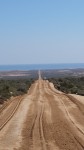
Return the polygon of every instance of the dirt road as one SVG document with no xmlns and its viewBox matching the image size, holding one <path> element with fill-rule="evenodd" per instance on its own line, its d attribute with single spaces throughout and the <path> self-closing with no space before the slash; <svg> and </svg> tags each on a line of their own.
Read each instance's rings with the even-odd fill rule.
<svg viewBox="0 0 84 150">
<path fill-rule="evenodd" d="M 40 71 L 39 74 L 40 78 L 32 85 L 28 93 L 23 99 L 18 109 L 12 118 L 4 127 L 0 132 L 0 150 L 84 150 L 84 103 L 75 98 L 71 95 L 67 95 L 55 89 L 52 83 L 50 83 L 46 80 L 42 80 L 41 78 Z"/>
</svg>

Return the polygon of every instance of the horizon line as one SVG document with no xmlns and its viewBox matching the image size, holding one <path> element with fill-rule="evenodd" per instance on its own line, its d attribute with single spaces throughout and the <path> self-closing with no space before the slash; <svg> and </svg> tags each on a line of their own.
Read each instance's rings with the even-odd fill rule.
<svg viewBox="0 0 84 150">
<path fill-rule="evenodd" d="M 19 64 L 0 64 L 0 66 L 6 65 L 4 66 L 8 65 L 6 66 L 11 65 L 49 65 L 62 64 L 84 64 L 84 62 L 78 62 L 80 63 L 76 62 L 74 63 L 72 62 L 68 63 L 31 63 Z"/>
</svg>

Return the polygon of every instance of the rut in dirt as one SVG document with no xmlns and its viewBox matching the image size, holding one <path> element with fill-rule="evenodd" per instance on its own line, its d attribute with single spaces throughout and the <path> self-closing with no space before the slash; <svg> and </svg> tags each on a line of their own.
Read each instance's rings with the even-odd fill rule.
<svg viewBox="0 0 84 150">
<path fill-rule="evenodd" d="M 71 112 L 75 111 L 76 112 L 81 110 L 76 105 L 75 108 L 74 108 L 69 97 L 68 99 L 67 96 L 64 94 L 58 91 L 59 92 L 55 92 L 55 88 L 54 90 L 49 82 L 41 79 L 41 75 L 40 78 L 40 79 L 36 81 L 30 89 L 31 92 L 29 92 L 31 97 L 31 103 L 25 123 L 25 126 L 22 133 L 23 135 L 23 142 L 20 149 L 21 150 L 24 148 L 24 150 L 69 150 L 83 150 L 84 148 L 84 135 L 78 130 L 76 121 L 73 123 L 71 119 L 75 117 L 77 117 Z M 84 117 L 82 113 L 80 111 L 80 114 L 83 119 L 82 122 L 80 119 L 79 122 L 79 126 L 84 125 Z M 70 104 L 70 108 L 68 108 L 66 100 L 67 102 L 68 100 Z M 84 131 L 82 127 L 79 128 L 84 132 Z M 78 118 L 74 118 L 77 120 L 78 122 Z"/>
</svg>

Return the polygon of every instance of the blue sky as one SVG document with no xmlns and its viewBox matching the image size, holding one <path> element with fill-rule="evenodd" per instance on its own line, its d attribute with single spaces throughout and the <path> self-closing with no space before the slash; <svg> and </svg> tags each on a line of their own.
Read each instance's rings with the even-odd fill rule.
<svg viewBox="0 0 84 150">
<path fill-rule="evenodd" d="M 0 64 L 28 64 L 49 63 L 84 63 L 84 0 L 0 0 Z"/>
</svg>

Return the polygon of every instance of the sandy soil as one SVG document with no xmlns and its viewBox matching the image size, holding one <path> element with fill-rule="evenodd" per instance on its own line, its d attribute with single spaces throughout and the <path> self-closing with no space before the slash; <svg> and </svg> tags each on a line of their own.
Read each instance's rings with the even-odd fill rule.
<svg viewBox="0 0 84 150">
<path fill-rule="evenodd" d="M 40 77 L 31 87 L 28 93 L 22 101 L 17 111 L 10 121 L 8 123 L 0 132 L 0 150 L 52 150 L 84 150 L 84 105 L 83 100 L 83 96 L 81 101 L 78 96 L 67 95 L 59 91 L 54 88 L 53 84 L 45 80 L 42 80 L 40 75 L 39 74 Z"/>
<path fill-rule="evenodd" d="M 12 118 L 0 132 L 0 150 L 15 150 L 13 149 L 17 148 L 21 146 L 22 139 L 22 137 L 21 133 L 24 126 L 25 117 L 26 117 L 29 107 L 29 106 L 31 102 L 30 103 L 30 99 L 29 95 L 26 95 L 25 98 L 24 97 L 18 109 Z M 8 117 L 8 114 L 9 116 L 11 109 L 9 108 L 12 108 L 14 104 L 14 101 L 12 105 L 12 102 L 5 111 L 4 109 L 4 112 L 1 114 L 0 119 L 2 118 L 1 122 L 0 123 L 4 122 L 4 121 L 6 118 L 6 113 Z"/>
<path fill-rule="evenodd" d="M 84 104 L 84 96 L 77 95 L 75 94 L 70 94 L 80 102 Z"/>
<path fill-rule="evenodd" d="M 47 81 L 42 80 L 40 79 L 34 84 L 32 86 L 30 90 L 31 100 L 32 102 L 27 115 L 27 120 L 26 118 L 24 129 L 22 130 L 23 140 L 20 150 L 67 150 L 84 150 L 84 116 L 82 112 L 82 110 L 80 110 L 78 106 L 80 104 L 74 104 L 76 103 L 72 101 L 71 96 L 69 99 L 68 95 L 66 95 L 63 93 L 56 90 L 55 90 L 53 85 Z"/>
</svg>

